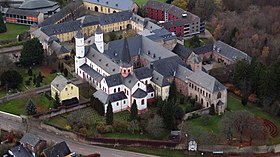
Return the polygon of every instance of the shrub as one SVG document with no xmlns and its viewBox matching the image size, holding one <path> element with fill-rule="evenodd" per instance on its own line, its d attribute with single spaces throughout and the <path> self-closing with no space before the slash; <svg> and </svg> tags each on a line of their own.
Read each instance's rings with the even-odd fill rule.
<svg viewBox="0 0 280 157">
<path fill-rule="evenodd" d="M 101 123 L 97 125 L 96 128 L 98 132 L 98 133 L 102 134 L 111 133 L 113 132 L 113 127 L 111 125 L 107 125 L 103 123 Z"/>
<path fill-rule="evenodd" d="M 83 134 L 87 134 L 87 129 L 84 127 L 83 127 L 79 129 L 79 133 Z"/>
<path fill-rule="evenodd" d="M 25 83 L 28 87 L 30 84 L 30 80 L 26 80 Z"/>
<path fill-rule="evenodd" d="M 53 69 L 52 69 L 50 73 L 51 74 L 57 73 L 57 70 Z"/>
<path fill-rule="evenodd" d="M 115 121 L 113 125 L 113 127 L 115 132 L 124 133 L 128 131 L 128 123 L 127 122 L 119 121 Z"/>
<path fill-rule="evenodd" d="M 180 98 L 180 104 L 184 104 L 185 101 L 185 97 L 184 96 Z"/>
</svg>

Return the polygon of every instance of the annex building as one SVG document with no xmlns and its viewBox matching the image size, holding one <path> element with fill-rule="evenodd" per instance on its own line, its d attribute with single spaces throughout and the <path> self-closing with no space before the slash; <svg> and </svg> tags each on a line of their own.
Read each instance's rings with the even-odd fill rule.
<svg viewBox="0 0 280 157">
<path fill-rule="evenodd" d="M 199 17 L 176 6 L 169 4 L 150 0 L 146 3 L 145 8 L 146 15 L 147 17 L 157 21 L 166 29 L 170 31 L 171 32 L 173 32 L 178 36 L 186 37 L 204 32 L 205 30 L 205 21 L 204 21 Z"/>
<path fill-rule="evenodd" d="M 125 110 L 130 110 L 132 104 L 135 100 L 139 111 L 144 113 L 147 109 L 147 103 L 155 99 L 160 96 L 163 100 L 168 98 L 170 84 L 174 80 L 178 88 L 178 92 L 193 98 L 205 108 L 209 107 L 213 103 L 218 114 L 224 112 L 227 105 L 227 91 L 224 85 L 208 74 L 203 70 L 201 60 L 196 54 L 189 58 L 188 65 L 177 55 L 159 44 L 144 36 L 140 35 L 125 39 L 113 41 L 106 44 L 103 41 L 103 32 L 100 27 L 97 27 L 94 38 L 95 42 L 91 45 L 85 46 L 83 34 L 79 30 L 75 38 L 76 44 L 75 73 L 80 77 L 87 81 L 98 90 L 93 94 L 97 98 L 104 104 L 106 109 L 109 102 L 111 102 L 113 107 L 113 111 L 117 112 Z"/>
</svg>

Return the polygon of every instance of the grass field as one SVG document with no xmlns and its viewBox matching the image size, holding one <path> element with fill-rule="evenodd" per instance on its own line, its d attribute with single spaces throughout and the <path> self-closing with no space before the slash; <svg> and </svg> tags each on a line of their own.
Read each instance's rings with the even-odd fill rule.
<svg viewBox="0 0 280 157">
<path fill-rule="evenodd" d="M 148 0 L 134 0 L 134 2 L 140 6 L 145 5 L 146 4 Z M 155 0 L 161 2 L 166 2 L 166 0 Z"/>
<path fill-rule="evenodd" d="M 245 110 L 250 112 L 256 116 L 262 118 L 266 119 L 272 122 L 280 129 L 280 118 L 264 111 L 260 108 L 253 104 L 249 103 L 245 106 L 243 106 L 239 100 L 229 95 L 228 96 L 228 107 L 232 112 L 236 111 L 240 111 Z M 197 126 L 206 130 L 207 131 L 213 131 L 217 133 L 219 133 L 219 124 L 222 117 L 222 116 L 215 115 L 217 116 L 212 116 L 208 115 L 210 116 L 204 116 L 194 119 L 190 120 L 193 126 Z M 275 143 L 279 144 L 280 142 L 280 135 L 277 136 L 277 137 L 272 140 L 270 144 L 275 144 Z"/>
<path fill-rule="evenodd" d="M 26 98 L 22 98 L 9 101 L 6 102 L 1 104 L 0 107 L 0 111 L 2 111 L 17 115 L 25 115 L 26 113 L 25 109 L 26 103 L 28 100 L 28 98 L 24 97 Z M 53 107 L 53 101 L 48 99 L 43 95 L 45 94 L 39 94 L 41 95 L 37 95 L 31 96 L 32 99 L 37 108 L 37 112 L 43 112 L 48 111 L 48 109 Z"/>
<path fill-rule="evenodd" d="M 0 33 L 0 40 L 7 40 L 16 39 L 16 36 L 19 34 L 29 30 L 29 26 L 21 25 L 6 23 L 7 30 L 8 31 L 4 33 Z"/>
</svg>

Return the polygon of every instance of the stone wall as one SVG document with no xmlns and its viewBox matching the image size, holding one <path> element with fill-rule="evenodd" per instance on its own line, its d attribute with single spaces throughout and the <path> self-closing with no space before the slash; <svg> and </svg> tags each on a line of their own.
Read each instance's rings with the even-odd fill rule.
<svg viewBox="0 0 280 157">
<path fill-rule="evenodd" d="M 209 111 L 210 107 L 206 108 L 203 108 L 199 110 L 198 110 L 185 114 L 184 119 L 184 120 L 188 120 L 187 119 L 195 114 L 201 115 L 205 115 L 209 114 Z"/>
<path fill-rule="evenodd" d="M 8 113 L 0 111 L 0 118 L 8 119 L 13 121 L 22 123 L 23 122 L 22 117 Z"/>
</svg>

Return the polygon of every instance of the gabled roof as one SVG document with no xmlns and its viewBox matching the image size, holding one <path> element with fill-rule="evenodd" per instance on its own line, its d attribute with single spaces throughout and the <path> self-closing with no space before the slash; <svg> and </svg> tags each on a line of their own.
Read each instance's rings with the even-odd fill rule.
<svg viewBox="0 0 280 157">
<path fill-rule="evenodd" d="M 152 77 L 152 72 L 154 71 L 147 67 L 142 67 L 140 68 L 134 69 L 134 73 L 137 79 L 141 80 L 144 79 Z"/>
<path fill-rule="evenodd" d="M 57 75 L 55 79 L 51 82 L 51 85 L 59 91 L 62 91 L 66 86 L 69 82 L 65 77 L 59 74 L 60 75 Z"/>
<path fill-rule="evenodd" d="M 179 78 L 181 80 L 186 82 L 187 81 L 188 81 L 189 76 L 194 72 L 192 71 L 188 68 L 184 66 L 180 65 L 179 65 L 177 69 L 175 77 Z"/>
<path fill-rule="evenodd" d="M 17 146 L 16 146 L 10 149 L 11 152 L 13 153 L 14 157 L 33 157 L 33 156 L 23 145 L 19 145 Z"/>
<path fill-rule="evenodd" d="M 213 44 L 208 44 L 206 45 L 201 47 L 193 48 L 192 49 L 194 53 L 198 55 L 210 52 L 214 51 L 213 50 Z"/>
<path fill-rule="evenodd" d="M 40 142 L 40 138 L 30 133 L 27 133 L 21 138 L 20 143 L 25 144 L 23 145 L 27 144 L 32 145 L 30 146 L 34 147 Z"/>
<path fill-rule="evenodd" d="M 58 4 L 56 3 L 58 2 L 55 2 L 47 0 L 25 0 L 21 5 L 19 8 L 22 9 L 35 9 L 44 8 L 51 7 Z"/>
<path fill-rule="evenodd" d="M 232 61 L 236 61 L 244 59 L 244 60 L 251 61 L 251 57 L 245 53 L 240 50 L 237 49 L 221 41 L 218 41 L 214 43 L 213 47 L 213 51 L 218 54 L 223 56 L 228 59 Z"/>
<path fill-rule="evenodd" d="M 128 76 L 123 79 L 123 84 L 130 89 L 132 89 L 134 86 L 139 80 L 133 75 L 129 74 Z"/>
<path fill-rule="evenodd" d="M 103 76 L 101 75 L 96 71 L 92 68 L 86 64 L 84 64 L 79 68 L 82 70 L 86 73 L 92 77 L 90 78 L 92 78 L 98 82 L 100 82 L 103 78 Z"/>
<path fill-rule="evenodd" d="M 123 83 L 123 79 L 121 74 L 119 73 L 117 74 L 116 74 L 105 77 L 105 80 L 109 88 L 110 87 L 117 86 L 117 85 L 121 85 Z"/>
<path fill-rule="evenodd" d="M 65 141 L 63 141 L 63 142 L 55 144 L 55 145 L 51 147 L 46 149 L 43 151 L 45 156 L 46 157 L 64 157 L 70 154 L 71 154 L 71 152 Z"/>
<path fill-rule="evenodd" d="M 185 63 L 177 56 L 173 56 L 175 57 L 171 57 L 159 60 L 153 62 L 153 69 L 161 74 L 161 75 L 165 77 L 174 76 L 174 73 L 175 75 L 178 67 L 178 65 L 182 65 L 187 66 L 186 63 Z"/>
<path fill-rule="evenodd" d="M 41 26 L 41 31 L 45 33 L 46 35 L 50 36 L 52 35 L 61 34 L 69 32 L 78 31 L 76 30 L 80 29 L 80 21 L 79 21 L 75 20 L 77 21 L 62 22 L 64 23 L 55 24 L 42 27 Z"/>
<path fill-rule="evenodd" d="M 132 97 L 137 98 L 143 98 L 147 96 L 147 93 L 141 89 L 139 87 L 132 95 Z"/>
<path fill-rule="evenodd" d="M 173 52 L 179 56 L 180 58 L 187 59 L 190 55 L 192 52 L 192 50 L 184 47 L 184 46 L 178 43 L 177 43 L 173 50 L 171 51 Z"/>
<path fill-rule="evenodd" d="M 117 9 L 122 10 L 130 10 L 132 7 L 134 3 L 132 0 L 84 0 L 84 2 L 87 2 L 96 4 L 108 7 Z"/>
<path fill-rule="evenodd" d="M 224 85 L 220 83 L 220 82 L 210 75 L 202 71 L 196 71 L 194 72 L 189 76 L 189 80 L 204 88 L 210 92 L 214 93 L 215 92 L 221 91 L 226 89 Z"/>
<path fill-rule="evenodd" d="M 110 95 L 106 94 L 103 90 L 99 90 L 97 91 L 92 95 L 97 98 L 104 104 L 108 104 L 110 101 L 111 103 L 114 102 L 122 100 L 127 99 L 127 98 L 124 92 L 122 91 L 117 93 L 111 94 Z"/>
<path fill-rule="evenodd" d="M 76 1 L 72 1 L 69 3 L 58 12 L 56 13 L 39 24 L 39 27 L 41 27 L 57 23 L 59 21 L 67 15 L 71 13 L 71 11 L 75 10 L 80 7 L 83 3 L 81 0 L 74 0 Z"/>
<path fill-rule="evenodd" d="M 166 78 L 162 75 L 156 71 L 153 71 L 153 73 L 152 82 L 153 82 L 158 85 L 162 87 L 169 86 L 170 84 Z"/>
<path fill-rule="evenodd" d="M 118 64 L 114 62 L 108 57 L 105 55 L 101 53 L 95 48 L 92 47 L 94 46 L 87 46 L 85 47 L 86 53 L 86 58 L 90 60 L 94 63 L 100 67 L 109 74 L 111 75 L 119 73 L 120 70 Z"/>
</svg>

